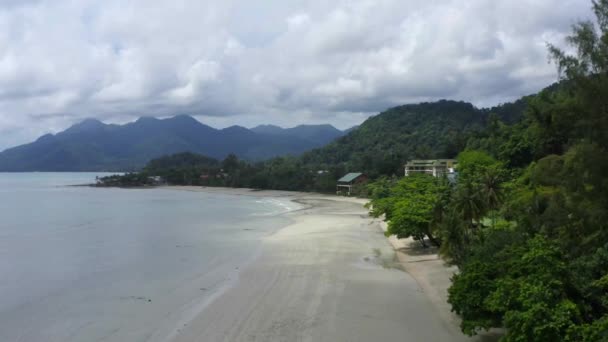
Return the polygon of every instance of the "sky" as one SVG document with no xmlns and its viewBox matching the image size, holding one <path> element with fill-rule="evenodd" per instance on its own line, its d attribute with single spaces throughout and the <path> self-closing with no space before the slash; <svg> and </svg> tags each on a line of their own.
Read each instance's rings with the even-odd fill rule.
<svg viewBox="0 0 608 342">
<path fill-rule="evenodd" d="M 587 0 L 307 0 L 170 0 L 0 0 L 0 150 L 34 140 L 42 134 L 58 132 L 85 118 L 96 118 L 107 123 L 125 123 L 142 116 L 166 117 L 181 114 L 188 114 L 209 125 L 220 128 L 236 124 L 247 127 L 263 124 L 274 124 L 287 127 L 303 124 L 329 123 L 342 129 L 361 123 L 368 117 L 395 105 L 443 99 L 464 100 L 483 107 L 504 103 L 535 92 L 557 80 L 557 70 L 548 60 L 547 42 L 561 47 L 575 22 L 592 19 L 591 2 Z"/>
</svg>

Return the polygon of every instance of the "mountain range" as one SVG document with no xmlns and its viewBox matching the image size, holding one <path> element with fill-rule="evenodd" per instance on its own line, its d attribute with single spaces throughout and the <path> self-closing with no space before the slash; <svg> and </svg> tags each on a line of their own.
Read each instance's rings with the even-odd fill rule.
<svg viewBox="0 0 608 342">
<path fill-rule="evenodd" d="M 405 105 L 391 108 L 371 117 L 358 126 L 342 131 L 330 125 L 301 125 L 290 129 L 272 125 L 262 125 L 249 129 L 239 126 L 216 129 L 206 125 L 187 115 L 181 115 L 165 119 L 143 117 L 134 122 L 123 125 L 106 124 L 94 119 L 87 119 L 56 135 L 48 134 L 31 143 L 8 149 L 0 153 L 0 171 L 122 171 L 139 170 L 150 160 L 163 156 L 183 152 L 190 152 L 221 160 L 232 153 L 244 160 L 259 161 L 285 155 L 300 155 L 302 163 L 323 168 L 339 166 L 345 170 L 362 170 L 371 176 L 397 173 L 404 161 L 413 158 L 442 158 L 453 157 L 464 148 L 471 133 L 481 130 L 488 122 L 491 112 L 504 122 L 512 123 L 520 120 L 527 105 L 527 96 L 516 101 L 491 108 L 478 108 L 467 102 L 442 100 L 435 102 Z"/>
<path fill-rule="evenodd" d="M 308 150 L 328 144 L 345 133 L 330 125 L 304 125 L 285 129 L 277 126 L 263 125 L 249 129 L 239 126 L 217 129 L 208 126 L 187 115 L 181 115 L 166 119 L 143 117 L 126 125 L 106 124 L 94 119 L 87 119 L 72 126 L 63 132 L 41 136 L 34 142 L 8 149 L 0 153 L 0 171 L 121 171 L 136 170 L 142 167 L 150 160 L 164 155 L 187 151 L 221 159 L 232 153 L 246 160 L 261 160 L 283 155 L 297 155 Z"/>
</svg>

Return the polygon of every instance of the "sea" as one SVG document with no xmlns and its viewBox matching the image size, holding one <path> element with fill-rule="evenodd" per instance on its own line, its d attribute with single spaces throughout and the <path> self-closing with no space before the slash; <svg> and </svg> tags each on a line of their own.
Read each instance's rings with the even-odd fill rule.
<svg viewBox="0 0 608 342">
<path fill-rule="evenodd" d="M 164 188 L 148 189 L 99 188 L 73 185 L 90 184 L 103 173 L 0 173 L 0 341 L 30 342 L 71 341 L 168 341 L 186 325 L 211 302 L 238 280 L 239 271 L 255 258 L 261 248 L 264 239 L 289 223 L 284 213 L 298 207 L 286 199 L 173 190 Z"/>
</svg>

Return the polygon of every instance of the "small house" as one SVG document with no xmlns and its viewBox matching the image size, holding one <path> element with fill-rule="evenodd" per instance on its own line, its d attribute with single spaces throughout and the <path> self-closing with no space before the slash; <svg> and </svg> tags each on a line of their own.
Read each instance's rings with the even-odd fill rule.
<svg viewBox="0 0 608 342">
<path fill-rule="evenodd" d="M 405 165 L 405 176 L 408 176 L 414 173 L 424 173 L 429 174 L 435 177 L 441 177 L 439 176 L 454 174 L 458 162 L 454 159 L 437 159 L 435 160 L 414 160 L 408 161 Z"/>
<path fill-rule="evenodd" d="M 337 181 L 337 195 L 346 195 L 351 196 L 349 195 L 355 194 L 359 191 L 361 186 L 366 182 L 367 182 L 368 178 L 365 174 L 361 173 L 348 173 Z"/>
</svg>

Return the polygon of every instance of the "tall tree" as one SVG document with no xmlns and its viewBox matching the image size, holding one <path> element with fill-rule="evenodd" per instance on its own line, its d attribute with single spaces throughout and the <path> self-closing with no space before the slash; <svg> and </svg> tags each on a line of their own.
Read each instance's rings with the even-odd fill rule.
<svg viewBox="0 0 608 342">
<path fill-rule="evenodd" d="M 412 237 L 426 247 L 426 237 L 434 244 L 438 246 L 442 243 L 433 230 L 432 222 L 440 194 L 444 189 L 438 179 L 426 174 L 415 174 L 403 178 L 390 188 L 390 195 L 386 196 L 385 188 L 387 180 L 383 180 L 379 183 L 371 186 L 372 193 L 378 197 L 371 199 L 371 214 L 375 216 L 385 215 L 388 222 L 388 234 L 403 238 Z"/>
</svg>

